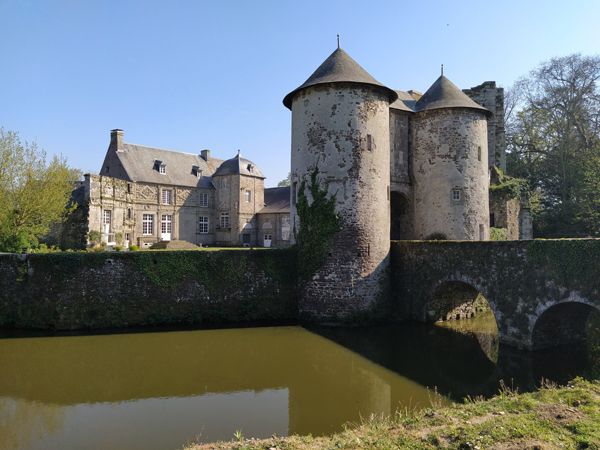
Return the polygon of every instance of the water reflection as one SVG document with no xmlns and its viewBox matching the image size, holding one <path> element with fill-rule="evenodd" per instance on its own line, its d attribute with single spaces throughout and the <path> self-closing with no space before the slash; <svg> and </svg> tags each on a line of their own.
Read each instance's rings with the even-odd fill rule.
<svg viewBox="0 0 600 450">
<path fill-rule="evenodd" d="M 202 442 L 232 438 L 234 431 L 241 428 L 246 436 L 267 437 L 273 434 L 327 434 L 341 430 L 341 424 L 374 413 L 390 414 L 412 397 L 412 404 L 429 405 L 429 393 L 425 388 L 329 340 L 298 327 L 279 327 L 97 336 L 7 339 L 0 340 L 0 397 L 7 400 L 0 405 L 0 417 L 14 417 L 2 448 L 61 449 L 76 448 L 103 449 L 107 448 L 152 449 L 179 448 L 202 432 Z M 53 417 L 53 420 L 25 421 L 22 417 Z M 26 412 L 20 415 L 11 413 L 15 408 Z"/>
<path fill-rule="evenodd" d="M 466 396 L 497 394 L 501 378 L 521 390 L 532 389 L 542 377 L 562 382 L 586 367 L 585 347 L 570 347 L 542 352 L 521 352 L 498 344 L 493 315 L 476 319 L 436 324 L 408 323 L 359 328 L 315 327 L 310 331 L 297 327 L 280 327 L 61 337 L 0 339 L 0 448 L 39 449 L 103 449 L 107 448 L 158 449 L 180 448 L 200 434 L 203 442 L 232 438 L 235 430 L 241 429 L 246 437 L 267 437 L 273 434 L 328 434 L 342 430 L 342 424 L 372 414 L 390 414 L 405 406 L 429 406 L 431 393 L 424 386 L 437 387 L 438 391 L 458 400 Z"/>
</svg>

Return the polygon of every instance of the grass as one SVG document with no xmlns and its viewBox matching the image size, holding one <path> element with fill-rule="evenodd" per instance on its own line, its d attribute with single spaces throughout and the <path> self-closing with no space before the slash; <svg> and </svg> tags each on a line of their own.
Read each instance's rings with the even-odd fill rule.
<svg viewBox="0 0 600 450">
<path fill-rule="evenodd" d="M 360 423 L 346 424 L 343 432 L 330 436 L 320 437 L 306 436 L 274 437 L 265 440 L 243 439 L 207 444 L 194 444 L 186 449 L 294 450 L 341 449 L 435 449 L 441 448 L 456 449 L 600 449 L 600 382 L 578 378 L 562 388 L 547 382 L 537 392 L 520 394 L 504 385 L 498 395 L 488 400 L 468 398 L 465 403 L 442 407 L 434 400 L 430 408 L 419 411 L 406 408 L 391 417 L 372 416 L 364 419 Z"/>
</svg>

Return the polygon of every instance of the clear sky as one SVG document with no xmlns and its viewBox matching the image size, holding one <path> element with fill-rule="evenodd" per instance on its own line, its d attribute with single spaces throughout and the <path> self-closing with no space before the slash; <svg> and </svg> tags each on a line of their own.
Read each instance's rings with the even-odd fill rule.
<svg viewBox="0 0 600 450">
<path fill-rule="evenodd" d="M 442 62 L 445 75 L 463 90 L 492 79 L 505 88 L 546 59 L 576 53 L 591 55 L 600 53 L 600 0 L 527 0 L 479 1 L 373 0 L 233 1 L 121 0 L 0 0 L 0 127 L 20 133 L 21 140 L 35 141 L 50 154 L 64 154 L 72 167 L 98 173 L 108 146 L 111 128 L 124 129 L 124 141 L 196 154 L 208 148 L 215 157 L 228 159 L 240 153 L 260 166 L 269 188 L 288 175 L 290 163 L 291 112 L 281 104 L 284 96 L 304 82 L 336 48 L 336 34 L 340 34 L 343 49 L 376 79 L 392 89 L 426 91 L 439 75 Z"/>
</svg>

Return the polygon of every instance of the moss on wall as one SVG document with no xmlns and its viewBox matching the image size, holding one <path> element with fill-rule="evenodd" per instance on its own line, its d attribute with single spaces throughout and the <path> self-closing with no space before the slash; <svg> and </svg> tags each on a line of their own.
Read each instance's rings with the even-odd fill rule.
<svg viewBox="0 0 600 450">
<path fill-rule="evenodd" d="M 205 252 L 193 251 L 155 252 L 115 252 L 65 253 L 18 255 L 0 255 L 0 326 L 60 329 L 121 327 L 128 326 L 249 320 L 282 320 L 295 318 L 297 314 L 296 255 L 292 249 L 262 251 L 234 251 Z"/>
</svg>

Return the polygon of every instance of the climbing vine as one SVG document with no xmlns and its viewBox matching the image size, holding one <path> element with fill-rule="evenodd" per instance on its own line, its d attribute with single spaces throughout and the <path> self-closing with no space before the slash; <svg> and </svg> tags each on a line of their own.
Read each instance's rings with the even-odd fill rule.
<svg viewBox="0 0 600 450">
<path fill-rule="evenodd" d="M 518 200 L 522 203 L 527 203 L 529 199 L 529 194 L 530 190 L 529 185 L 526 180 L 512 177 L 505 174 L 500 168 L 493 166 L 491 170 L 492 183 L 489 185 L 490 194 L 497 194 L 505 196 L 510 199 L 514 198 Z"/>
<path fill-rule="evenodd" d="M 334 235 L 342 229 L 342 222 L 340 218 L 335 212 L 336 193 L 327 198 L 328 191 L 320 188 L 320 179 L 318 179 L 318 166 L 310 173 L 310 183 L 308 187 L 303 179 L 299 189 L 296 207 L 297 213 L 300 223 L 299 231 L 294 227 L 295 246 L 298 252 L 298 273 L 301 278 L 306 280 L 310 279 L 323 264 L 327 255 L 331 251 L 334 241 Z M 308 198 L 305 192 L 307 188 L 314 200 L 309 204 Z"/>
</svg>

